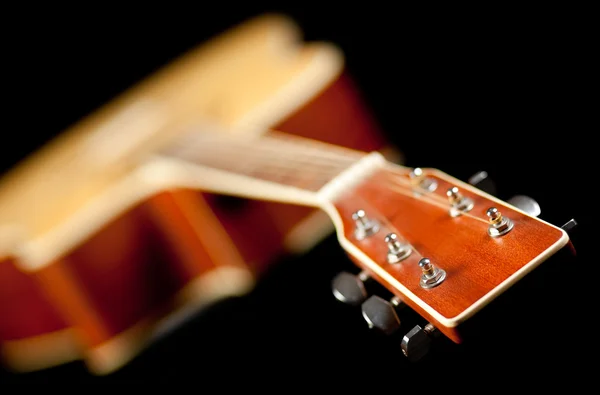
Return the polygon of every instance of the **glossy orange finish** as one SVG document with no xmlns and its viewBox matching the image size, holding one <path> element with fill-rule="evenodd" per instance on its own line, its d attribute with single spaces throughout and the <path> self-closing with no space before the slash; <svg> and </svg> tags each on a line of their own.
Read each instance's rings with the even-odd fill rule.
<svg viewBox="0 0 600 395">
<path fill-rule="evenodd" d="M 176 304 L 175 297 L 191 281 L 222 265 L 243 265 L 240 257 L 235 255 L 235 247 L 227 242 L 226 236 L 219 233 L 219 223 L 211 216 L 209 208 L 193 191 L 177 190 L 160 193 L 130 210 L 126 215 L 120 216 L 60 261 L 41 270 L 37 274 L 70 324 L 83 329 L 84 343 L 89 347 L 98 346 L 120 333 L 151 317 L 159 319 L 162 312 L 169 312 Z"/>
<path fill-rule="evenodd" d="M 16 340 L 50 333 L 68 328 L 67 324 L 60 314 L 44 293 L 36 279 L 18 269 L 11 258 L 0 259 L 0 344 L 5 341 Z"/>
<path fill-rule="evenodd" d="M 545 258 L 530 266 L 531 262 L 545 255 L 545 251 L 563 240 L 563 234 L 560 230 L 537 219 L 521 213 L 505 204 L 490 200 L 483 195 L 462 189 L 462 194 L 474 200 L 474 207 L 469 213 L 487 221 L 486 210 L 494 206 L 514 222 L 514 230 L 503 236 L 494 239 L 487 234 L 487 224 L 465 215 L 453 218 L 449 215 L 448 209 L 431 203 L 412 194 L 410 186 L 402 188 L 405 194 L 398 191 L 398 179 L 403 177 L 381 170 L 335 204 L 342 218 L 345 237 L 369 258 L 371 262 L 406 288 L 401 289 L 373 270 L 361 260 L 354 257 L 354 261 L 417 312 L 457 344 L 463 341 L 460 325 L 471 317 L 469 309 L 477 310 L 486 305 L 509 287 L 510 278 L 531 270 Z M 384 240 L 385 236 L 392 231 L 415 247 L 413 253 L 405 260 L 399 263 L 387 263 L 388 248 Z M 354 222 L 350 216 L 358 209 L 364 209 L 368 216 L 381 222 L 381 228 L 378 233 L 364 240 L 357 240 L 353 234 Z M 424 289 L 419 284 L 422 272 L 418 261 L 424 257 L 429 258 L 432 263 L 447 272 L 446 280 L 433 289 Z M 435 193 L 443 203 L 447 189 L 459 182 L 449 177 L 434 177 L 439 185 Z M 422 306 L 428 306 L 443 318 L 439 320 Z M 442 319 L 456 320 L 458 325 L 445 324 Z"/>
<path fill-rule="evenodd" d="M 91 347 L 101 344 L 114 335 L 122 332 L 146 317 L 159 306 L 167 302 L 184 285 L 193 277 L 186 267 L 168 256 L 166 243 L 153 223 L 144 206 L 138 206 L 109 224 L 78 248 L 66 256 L 62 260 L 39 271 L 41 277 L 50 295 L 54 296 L 56 305 L 60 306 L 72 325 L 85 328 L 86 344 Z M 205 264 L 202 260 L 199 265 Z"/>
</svg>

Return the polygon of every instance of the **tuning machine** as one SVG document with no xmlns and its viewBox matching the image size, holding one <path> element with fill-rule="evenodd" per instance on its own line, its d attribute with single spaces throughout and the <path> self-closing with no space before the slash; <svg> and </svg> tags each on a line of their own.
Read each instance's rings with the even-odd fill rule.
<svg viewBox="0 0 600 395">
<path fill-rule="evenodd" d="M 468 179 L 468 183 L 489 194 L 495 196 L 497 192 L 496 186 L 493 180 L 491 179 L 486 171 L 479 171 L 473 175 Z"/>
<path fill-rule="evenodd" d="M 528 196 L 522 195 L 516 195 L 507 200 L 508 203 L 526 213 L 537 218 L 541 213 L 541 209 L 536 200 Z M 468 183 L 491 195 L 496 196 L 497 190 L 496 185 L 492 179 L 491 179 L 486 171 L 479 171 L 468 179 Z"/>
<path fill-rule="evenodd" d="M 575 229 L 577 228 L 578 224 L 575 219 L 572 219 L 568 221 L 563 225 L 561 227 L 564 231 L 570 234 L 572 234 Z"/>
<path fill-rule="evenodd" d="M 367 272 L 363 271 L 356 275 L 354 275 L 348 272 L 341 272 L 337 275 L 336 275 L 332 281 L 332 291 L 335 298 L 344 303 L 356 306 L 364 302 L 368 296 L 365 284 L 370 278 Z"/>
<path fill-rule="evenodd" d="M 387 335 L 391 335 L 398 331 L 401 325 L 401 321 L 397 313 L 399 309 L 401 309 L 406 305 L 397 297 L 393 297 L 388 301 L 376 295 L 373 295 L 366 300 L 361 306 L 362 314 L 369 327 Z"/>
<path fill-rule="evenodd" d="M 541 214 L 541 209 L 539 204 L 535 200 L 530 197 L 523 195 L 516 195 L 507 200 L 507 204 L 508 203 L 526 213 L 532 216 L 537 217 Z"/>
<path fill-rule="evenodd" d="M 388 247 L 387 261 L 390 263 L 397 263 L 402 261 L 412 254 L 412 247 L 408 243 L 399 240 L 398 236 L 394 233 L 390 233 L 386 235 L 384 240 Z"/>
<path fill-rule="evenodd" d="M 355 222 L 355 231 L 354 233 L 357 240 L 362 240 L 368 237 L 373 235 L 379 231 L 379 223 L 375 220 L 368 217 L 364 210 L 360 209 L 352 214 L 352 218 Z"/>
<path fill-rule="evenodd" d="M 430 323 L 428 323 L 422 327 L 419 325 L 414 326 L 403 338 L 401 342 L 401 348 L 403 353 L 409 361 L 416 362 L 424 358 L 429 352 L 432 346 L 433 340 L 439 335 L 439 331 Z"/>
<path fill-rule="evenodd" d="M 418 189 L 414 191 L 416 195 L 420 195 L 424 192 L 432 192 L 436 190 L 439 184 L 432 178 L 426 177 L 422 169 L 418 167 L 412 170 L 409 176 L 413 184 Z"/>
</svg>

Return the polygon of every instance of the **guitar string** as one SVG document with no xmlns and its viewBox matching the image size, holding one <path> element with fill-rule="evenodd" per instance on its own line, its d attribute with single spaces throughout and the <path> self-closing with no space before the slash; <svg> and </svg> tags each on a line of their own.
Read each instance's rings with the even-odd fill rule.
<svg viewBox="0 0 600 395">
<path fill-rule="evenodd" d="M 430 203 L 446 210 L 450 209 L 451 207 L 450 203 L 445 199 L 438 195 L 432 193 L 419 186 L 412 186 L 412 194 L 407 192 L 406 188 L 400 190 L 398 187 L 406 185 L 404 180 L 399 179 L 395 178 L 387 178 L 392 182 L 401 182 L 402 185 L 398 184 L 394 184 L 396 188 L 392 188 L 397 192 L 402 192 L 402 194 L 415 198 L 419 198 L 422 200 L 426 200 Z M 461 215 L 472 218 L 476 220 L 484 223 L 489 224 L 489 222 L 485 219 L 477 216 L 468 212 L 462 212 L 461 210 Z M 415 196 L 415 188 L 419 190 L 419 196 Z"/>
<path fill-rule="evenodd" d="M 342 161 L 351 162 L 359 159 L 367 153 L 345 148 L 328 143 L 313 141 L 311 139 L 274 133 L 266 136 L 260 136 L 254 139 L 237 139 L 232 136 L 222 136 L 215 133 L 197 133 L 192 135 L 193 139 L 192 144 L 196 144 L 204 142 L 236 145 L 240 148 L 245 148 L 249 150 L 253 150 L 257 148 L 273 148 L 278 152 L 283 148 L 287 148 L 290 152 L 295 151 L 305 156 L 309 156 L 313 159 L 328 161 Z M 318 155 L 313 155 L 313 153 L 318 153 Z"/>
<path fill-rule="evenodd" d="M 249 153 L 244 150 L 229 149 L 216 152 L 205 151 L 194 152 L 194 157 L 183 156 L 184 158 L 197 161 L 203 163 L 224 166 L 231 168 L 240 168 L 246 171 L 252 171 L 255 169 L 272 171 L 278 169 L 280 174 L 285 174 L 294 171 L 306 170 L 308 165 L 311 174 L 317 174 L 331 177 L 337 175 L 353 163 L 319 165 L 317 167 L 314 162 L 297 157 L 293 158 L 287 157 L 279 153 L 267 159 L 263 157 L 264 152 L 257 151 Z M 229 155 L 236 155 L 235 161 L 226 157 Z M 246 166 L 256 165 L 258 167 L 250 168 Z M 243 151 L 243 157 L 246 161 L 241 160 Z M 203 156 L 197 157 L 198 152 Z M 286 162 L 281 161 L 284 157 Z"/>
<path fill-rule="evenodd" d="M 267 173 L 271 175 L 284 175 L 291 176 L 290 171 L 309 170 L 312 175 L 318 174 L 317 181 L 327 181 L 354 163 L 354 160 L 346 158 L 342 160 L 330 159 L 321 164 L 314 160 L 321 158 L 313 153 L 302 153 L 302 155 L 295 155 L 282 147 L 265 147 L 247 146 L 240 144 L 234 145 L 204 144 L 198 147 L 188 146 L 175 152 L 171 151 L 172 155 L 201 162 L 208 162 L 220 167 L 243 169 L 247 173 L 258 168 L 263 173 Z M 306 172 L 298 172 L 302 174 Z"/>
<path fill-rule="evenodd" d="M 258 165 L 268 165 L 258 168 L 259 172 L 255 177 L 265 176 L 274 177 L 290 177 L 289 170 L 296 171 L 303 168 L 298 165 L 313 165 L 312 174 L 318 173 L 317 177 L 311 177 L 308 182 L 326 183 L 341 172 L 355 161 L 344 156 L 336 155 L 326 158 L 322 149 L 309 151 L 300 149 L 294 143 L 298 140 L 294 137 L 281 135 L 276 137 L 270 136 L 266 137 L 262 136 L 256 140 L 238 141 L 232 139 L 225 144 L 220 145 L 228 150 L 218 149 L 212 144 L 202 145 L 194 150 L 194 156 L 202 155 L 201 159 L 212 161 L 212 165 L 224 161 L 229 164 L 228 159 L 234 154 L 236 158 L 245 157 L 246 159 L 260 157 L 261 161 Z M 394 191 L 403 195 L 428 203 L 446 210 L 450 208 L 450 204 L 440 196 L 425 190 L 405 179 L 394 177 L 387 179 L 392 182 Z M 327 159 L 332 161 L 327 165 L 334 168 L 325 170 L 322 166 L 314 166 L 314 159 Z M 314 143 L 309 139 L 297 139 L 304 142 L 304 146 L 312 147 L 321 145 L 329 147 L 328 143 Z M 389 167 L 388 170 L 403 176 L 410 174 L 410 170 L 400 169 Z M 365 153 L 348 149 L 344 149 L 357 158 L 363 157 Z M 469 213 L 461 213 L 461 214 L 487 224 L 486 220 Z M 300 157 L 290 155 L 289 148 L 302 153 Z M 275 153 L 281 158 L 285 157 L 287 163 L 280 161 L 271 155 Z M 219 136 L 215 136 L 217 143 L 223 143 L 223 139 Z M 415 196 L 415 189 L 420 189 L 421 193 Z M 284 140 L 286 144 L 281 144 L 278 140 Z M 290 160 L 296 161 L 293 165 L 289 164 Z M 195 148 L 188 144 L 185 148 Z M 256 141 L 262 143 L 257 146 Z M 266 153 L 271 156 L 262 156 Z M 240 167 L 239 163 L 234 167 Z M 302 181 L 298 178 L 294 181 Z"/>
<path fill-rule="evenodd" d="M 297 156 L 287 156 L 280 152 L 275 152 L 257 151 L 250 152 L 240 149 L 229 148 L 227 149 L 203 150 L 196 150 L 192 153 L 176 153 L 175 156 L 198 162 L 217 163 L 235 168 L 250 169 L 246 166 L 254 167 L 261 166 L 282 169 L 280 170 L 296 171 L 301 170 L 310 171 L 311 173 L 333 175 L 352 165 L 354 162 L 340 163 L 317 163 L 311 158 L 304 158 Z M 268 159 L 263 155 L 269 155 Z"/>
<path fill-rule="evenodd" d="M 323 161 L 332 161 L 336 164 L 348 166 L 370 153 L 305 137 L 292 135 L 272 129 L 269 129 L 267 134 L 251 139 L 241 139 L 229 134 L 217 133 L 201 133 L 195 132 L 184 135 L 178 139 L 179 146 L 183 145 L 184 150 L 196 149 L 199 144 L 207 141 L 232 145 L 235 144 L 241 149 L 243 144 L 249 151 L 257 149 L 256 141 L 260 143 L 258 149 L 273 148 L 277 154 L 284 148 L 283 143 L 290 153 L 294 150 L 307 159 Z M 286 159 L 291 159 L 287 155 Z M 407 169 L 407 174 L 411 170 Z M 181 150 L 181 147 L 175 147 Z"/>
<path fill-rule="evenodd" d="M 298 136 L 293 136 L 289 134 L 275 130 L 271 130 L 267 136 L 276 139 L 285 141 L 297 145 L 311 146 L 323 150 L 328 153 L 333 154 L 339 157 L 344 158 L 354 157 L 354 159 L 358 159 L 368 153 L 350 148 L 309 138 Z"/>
<path fill-rule="evenodd" d="M 179 156 L 189 156 L 198 159 L 206 158 L 213 155 L 219 155 L 221 159 L 233 159 L 237 160 L 246 158 L 253 159 L 259 156 L 267 164 L 277 163 L 280 157 L 284 157 L 288 163 L 292 161 L 311 164 L 316 160 L 323 159 L 328 166 L 350 166 L 355 160 L 346 157 L 340 158 L 328 158 L 323 155 L 315 155 L 313 152 L 304 150 L 299 153 L 302 155 L 292 155 L 295 154 L 288 149 L 291 147 L 279 145 L 274 147 L 261 143 L 260 145 L 238 142 L 225 142 L 217 140 L 215 141 L 201 141 L 208 144 L 202 144 L 198 141 L 194 142 L 198 145 L 187 145 L 183 147 L 177 147 L 177 151 L 169 151 L 173 154 Z M 292 169 L 296 169 L 299 167 L 287 165 Z M 261 154 L 270 154 L 266 157 L 262 157 Z M 284 161 L 280 164 L 286 164 Z"/>
<path fill-rule="evenodd" d="M 354 163 L 354 159 L 345 157 L 337 158 L 326 158 L 325 164 L 316 163 L 315 158 L 322 158 L 311 152 L 298 155 L 294 152 L 290 152 L 289 146 L 280 144 L 272 145 L 261 144 L 257 146 L 253 141 L 229 141 L 223 142 L 223 138 L 201 138 L 207 136 L 201 136 L 189 144 L 185 144 L 170 151 L 173 155 L 202 164 L 228 171 L 237 172 L 241 171 L 247 175 L 316 191 L 344 170 Z M 308 171 L 310 177 L 306 177 Z"/>
<path fill-rule="evenodd" d="M 436 194 L 430 192 L 418 185 L 414 185 L 413 188 L 419 189 L 422 196 L 426 196 L 434 200 L 437 200 L 436 204 L 441 207 L 449 208 L 450 204 L 448 200 Z M 467 212 L 461 212 L 461 215 L 464 215 L 485 223 L 490 224 L 487 220 Z M 397 182 L 403 185 L 413 185 L 410 181 L 402 179 L 403 178 L 389 177 L 393 182 Z M 393 167 L 389 167 L 389 170 L 395 173 L 405 175 L 402 173 L 398 173 Z"/>
<path fill-rule="evenodd" d="M 413 181 L 407 180 L 403 178 L 393 178 L 393 180 L 404 185 L 419 189 L 424 193 L 426 193 L 434 199 L 436 199 L 441 202 L 448 203 L 447 199 L 434 193 L 432 193 L 421 187 L 418 183 L 414 183 Z M 387 169 L 393 173 L 403 176 L 407 175 L 403 172 L 400 172 L 399 170 L 392 166 L 388 166 Z"/>
<path fill-rule="evenodd" d="M 445 210 L 447 210 L 451 207 L 448 200 L 436 194 L 433 194 L 418 185 L 414 185 L 411 181 L 400 178 L 393 177 L 391 180 L 398 183 L 393 189 L 397 192 L 401 192 L 403 195 L 432 204 Z M 398 175 L 405 176 L 410 176 L 411 169 L 405 168 L 400 168 L 392 166 L 388 166 L 387 169 Z M 467 212 L 462 212 L 460 214 L 486 224 L 490 223 L 485 219 Z M 281 134 L 281 137 L 293 141 L 293 137 Z M 415 195 L 415 188 L 420 190 L 421 194 Z M 408 187 L 403 189 L 397 187 L 401 186 Z"/>
<path fill-rule="evenodd" d="M 245 143 L 251 149 L 255 148 L 255 143 L 258 141 L 262 145 L 267 146 L 283 142 L 288 148 L 297 149 L 303 149 L 302 154 L 317 160 L 339 160 L 351 163 L 360 159 L 370 153 L 328 142 L 314 139 L 314 138 L 295 135 L 278 130 L 274 128 L 265 127 L 260 125 L 247 125 L 241 129 L 253 126 L 253 129 L 263 129 L 265 133 L 257 136 L 247 132 L 244 136 L 252 136 L 249 138 L 243 138 L 244 134 L 219 132 L 193 131 L 180 136 L 176 141 L 185 147 L 197 144 L 203 140 L 211 139 L 219 141 L 233 143 Z M 306 147 L 311 147 L 311 152 L 306 151 Z M 318 153 L 318 155 L 311 155 L 312 151 Z M 410 172 L 410 169 L 406 168 L 406 173 Z M 279 150 L 281 146 L 274 147 Z M 236 126 L 238 130 L 242 126 Z"/>
<path fill-rule="evenodd" d="M 414 186 L 408 181 L 396 178 L 387 179 L 393 183 L 392 190 L 401 194 L 447 210 L 451 207 L 448 201 L 437 195 L 433 195 L 429 192 L 418 186 Z M 269 167 L 260 169 L 262 174 L 273 176 L 277 176 L 282 175 L 276 165 L 274 169 Z M 329 181 L 333 177 L 339 173 L 334 174 L 325 172 L 324 174 L 328 176 L 327 178 L 318 177 L 316 181 Z M 469 213 L 461 213 L 466 216 L 487 224 L 486 220 L 478 217 Z M 297 170 L 297 167 L 291 166 L 286 166 L 284 170 Z M 420 189 L 421 193 L 417 197 L 415 194 L 415 189 Z M 400 184 L 396 184 L 397 181 Z M 285 176 L 286 173 L 282 174 Z"/>
<path fill-rule="evenodd" d="M 258 146 L 249 144 L 247 145 L 237 144 L 234 148 L 230 143 L 229 148 L 247 152 L 262 152 L 277 156 L 282 156 L 289 160 L 309 160 L 312 162 L 335 165 L 349 165 L 361 158 L 364 154 L 355 158 L 341 157 L 335 157 L 314 149 L 300 149 L 300 147 L 292 147 L 284 145 L 280 145 L 275 142 L 264 142 Z M 215 147 L 224 147 L 218 145 Z M 209 148 L 213 148 L 216 146 L 208 147 Z"/>
<path fill-rule="evenodd" d="M 348 167 L 365 156 L 370 153 L 319 141 L 316 141 L 309 138 L 294 136 L 272 130 L 267 136 L 260 136 L 256 139 L 248 140 L 242 140 L 236 139 L 231 136 L 225 137 L 211 133 L 195 134 L 193 143 L 197 144 L 202 141 L 212 137 L 212 141 L 227 143 L 231 148 L 233 145 L 245 155 L 238 156 L 242 158 L 250 152 L 255 152 L 257 149 L 265 151 L 269 154 L 269 158 L 273 159 L 273 154 L 282 155 L 288 162 L 295 159 L 296 162 L 314 164 L 314 160 L 321 160 L 327 162 L 331 166 L 340 166 L 341 169 Z M 400 165 L 394 164 L 393 171 L 399 174 L 408 175 L 411 170 Z M 187 144 L 184 148 L 188 150 L 196 149 L 194 145 Z M 290 155 L 292 150 L 300 154 L 299 158 Z M 294 165 L 289 165 L 294 170 L 299 168 Z M 215 151 L 213 146 L 206 148 L 211 148 L 210 153 Z M 281 145 L 279 141 L 284 141 L 285 145 Z M 285 166 L 278 166 L 284 169 Z M 256 146 L 256 142 L 261 143 Z M 200 149 L 205 148 L 200 145 Z M 336 173 L 340 169 L 335 169 Z M 333 152 L 338 150 L 340 153 Z M 308 151 L 306 147 L 311 148 Z M 284 149 L 289 150 L 286 153 Z"/>
<path fill-rule="evenodd" d="M 449 201 L 438 195 L 425 189 L 419 185 L 415 185 L 410 182 L 406 182 L 406 181 L 392 176 L 388 176 L 387 180 L 392 182 L 399 186 L 403 186 L 412 190 L 437 202 L 443 204 L 450 205 Z"/>
<path fill-rule="evenodd" d="M 414 191 L 408 192 L 402 188 L 398 188 L 398 186 L 391 186 L 391 189 L 398 193 L 430 204 L 441 208 L 445 210 L 449 210 L 450 206 L 447 202 L 443 204 L 439 202 L 425 197 L 426 195 L 415 196 Z M 462 216 L 468 217 L 483 223 L 488 224 L 490 223 L 486 220 L 470 213 L 461 211 L 460 214 Z"/>
<path fill-rule="evenodd" d="M 396 192 L 412 198 L 428 203 L 446 210 L 450 208 L 449 202 L 440 196 L 435 194 L 431 194 L 418 186 L 414 186 L 410 181 L 399 178 L 391 178 L 392 183 L 396 183 L 392 189 Z M 276 164 L 275 169 L 271 168 L 265 168 L 261 169 L 261 173 L 273 176 L 277 176 L 282 174 L 277 170 L 281 169 L 280 163 Z M 462 212 L 461 214 L 487 224 L 488 222 L 484 219 L 471 214 Z M 327 179 L 323 179 L 323 181 L 328 181 L 332 177 L 339 173 L 342 169 L 337 169 L 339 171 L 334 174 L 327 172 L 322 172 L 322 174 L 329 176 Z M 420 189 L 422 193 L 415 197 L 415 188 Z M 298 169 L 293 166 L 284 166 L 283 169 L 286 170 L 291 167 L 293 171 Z M 272 166 L 273 162 L 268 164 Z M 317 181 L 321 181 L 320 177 Z"/>
</svg>

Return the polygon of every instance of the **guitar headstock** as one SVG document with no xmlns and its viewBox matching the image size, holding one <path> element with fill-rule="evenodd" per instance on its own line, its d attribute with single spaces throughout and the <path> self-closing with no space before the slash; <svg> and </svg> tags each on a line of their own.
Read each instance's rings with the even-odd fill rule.
<svg viewBox="0 0 600 395">
<path fill-rule="evenodd" d="M 392 165 L 386 165 L 334 201 L 334 207 L 339 217 L 338 234 L 341 245 L 360 268 L 362 279 L 371 277 L 394 294 L 394 303 L 407 305 L 455 343 L 463 342 L 462 325 L 473 316 L 552 255 L 569 243 L 569 237 L 565 231 L 536 217 L 469 184 L 436 169 L 409 169 Z M 362 280 L 357 278 L 358 286 Z"/>
</svg>

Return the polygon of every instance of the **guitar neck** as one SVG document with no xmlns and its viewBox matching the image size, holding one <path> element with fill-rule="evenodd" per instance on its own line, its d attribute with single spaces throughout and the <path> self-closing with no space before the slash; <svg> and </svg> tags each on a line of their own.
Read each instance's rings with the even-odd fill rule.
<svg viewBox="0 0 600 395">
<path fill-rule="evenodd" d="M 151 162 L 148 173 L 153 180 L 200 188 L 205 191 L 255 199 L 319 207 L 326 201 L 332 201 L 339 194 L 359 181 L 377 167 L 386 162 L 383 156 L 376 152 L 370 154 L 308 139 L 274 132 L 254 137 L 241 137 L 227 133 L 216 133 L 199 130 L 188 133 L 158 153 Z"/>
</svg>

